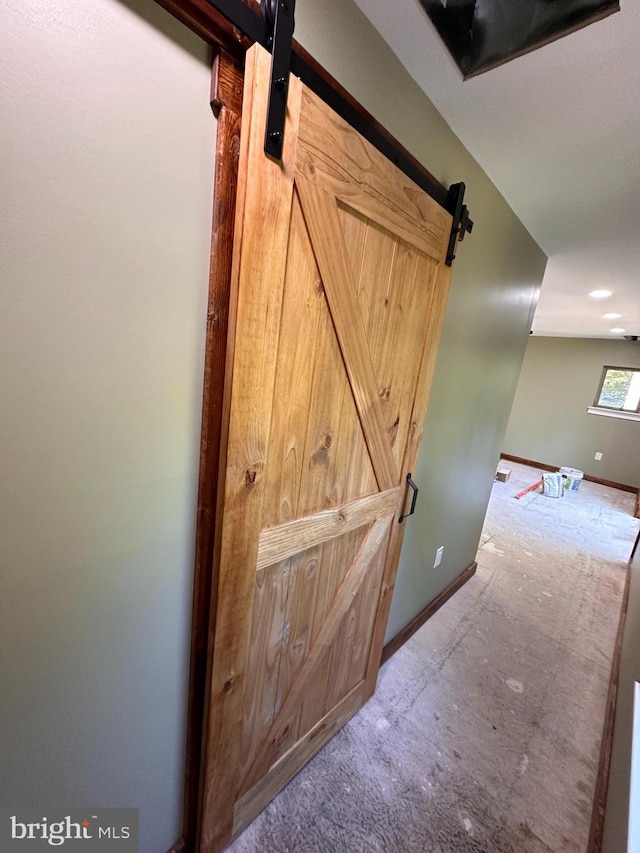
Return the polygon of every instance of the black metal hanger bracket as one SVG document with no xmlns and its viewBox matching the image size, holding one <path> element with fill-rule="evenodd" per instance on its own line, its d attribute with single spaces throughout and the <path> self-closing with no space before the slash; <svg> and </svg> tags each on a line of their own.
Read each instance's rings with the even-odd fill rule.
<svg viewBox="0 0 640 853">
<path fill-rule="evenodd" d="M 271 74 L 264 146 L 265 153 L 280 161 L 282 154 L 285 123 L 294 26 L 295 0 L 261 0 L 262 11 L 268 26 L 271 28 Z"/>
<path fill-rule="evenodd" d="M 465 184 L 461 182 L 456 184 L 452 184 L 449 188 L 446 207 L 453 217 L 452 227 L 448 247 L 446 260 L 445 262 L 447 266 L 451 266 L 456 256 L 456 246 L 459 239 L 460 243 L 464 238 L 465 233 L 471 233 L 473 228 L 473 222 L 469 217 L 467 206 L 463 203 L 465 190 Z"/>
<path fill-rule="evenodd" d="M 261 14 L 255 11 L 242 0 L 206 0 L 207 4 L 221 12 L 239 31 L 271 52 L 272 56 L 270 86 L 264 145 L 265 153 L 279 161 L 282 155 L 290 72 L 294 73 L 344 119 L 453 216 L 453 220 L 445 264 L 451 266 L 456 255 L 456 245 L 474 228 L 464 201 L 465 183 L 452 184 L 448 190 L 421 168 L 414 158 L 372 122 L 369 117 L 350 102 L 311 64 L 292 49 L 294 26 L 295 0 L 260 0 Z"/>
</svg>

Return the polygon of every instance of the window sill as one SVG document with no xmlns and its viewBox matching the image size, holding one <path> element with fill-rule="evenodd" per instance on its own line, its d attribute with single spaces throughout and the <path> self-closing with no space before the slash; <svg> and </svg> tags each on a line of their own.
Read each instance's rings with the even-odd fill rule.
<svg viewBox="0 0 640 853">
<path fill-rule="evenodd" d="M 595 407 L 587 407 L 587 412 L 591 414 L 620 419 L 636 421 L 640 421 L 640 413 L 630 412 L 626 412 Z"/>
</svg>

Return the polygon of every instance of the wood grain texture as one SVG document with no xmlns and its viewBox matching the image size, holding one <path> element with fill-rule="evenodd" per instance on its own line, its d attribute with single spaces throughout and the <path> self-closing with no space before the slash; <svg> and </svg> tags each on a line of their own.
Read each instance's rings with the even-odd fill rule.
<svg viewBox="0 0 640 853">
<path fill-rule="evenodd" d="M 231 56 L 221 50 L 215 58 L 212 73 L 212 86 L 218 101 L 217 116 L 215 170 L 208 308 L 206 333 L 196 537 L 188 711 L 183 830 L 185 844 L 193 847 L 196 838 L 200 793 L 201 757 L 207 683 L 207 663 L 209 656 L 209 636 L 215 611 L 215 600 L 211 597 L 217 586 L 217 577 L 214 571 L 214 536 L 220 449 L 224 421 L 223 404 L 230 300 L 235 208 L 241 123 L 242 69 Z"/>
<path fill-rule="evenodd" d="M 475 573 L 477 569 L 477 563 L 473 562 L 462 572 L 418 614 L 396 635 L 384 646 L 380 663 L 384 664 L 456 593 Z"/>
<path fill-rule="evenodd" d="M 397 163 L 398 155 L 417 173 L 423 177 L 424 185 L 431 188 L 429 195 L 444 207 L 447 199 L 447 189 L 434 177 L 432 173 L 392 136 L 388 130 L 369 112 L 300 44 L 294 38 L 293 43 L 293 51 L 311 71 L 327 84 L 334 91 L 340 96 L 347 108 L 362 119 L 367 126 L 371 127 L 380 138 L 389 144 L 389 150 L 394 150 L 394 158 L 389 158 L 391 162 Z M 341 113 L 346 122 L 351 123 L 345 111 Z M 308 84 L 312 90 L 317 91 L 314 87 Z"/>
<path fill-rule="evenodd" d="M 306 444 L 306 438 L 314 391 L 307 372 L 314 361 L 326 309 L 324 305 L 324 293 L 298 201 L 294 194 L 290 228 L 289 247 L 282 316 L 282 325 L 285 330 L 295 330 L 297 334 L 283 334 L 280 339 L 277 361 L 274 401 L 287 401 L 287 405 L 274 405 L 272 436 L 266 475 L 267 483 L 262 522 L 263 527 L 277 525 L 297 517 L 302 480 L 309 465 Z"/>
<path fill-rule="evenodd" d="M 242 146 L 233 261 L 232 292 L 225 392 L 228 431 L 222 435 L 221 465 L 226 472 L 220 497 L 219 576 L 213 666 L 210 691 L 201 847 L 207 853 L 218 851 L 268 792 L 283 784 L 287 774 L 299 769 L 298 756 L 308 757 L 310 731 L 331 729 L 346 697 L 357 695 L 360 702 L 374 685 L 403 529 L 396 520 L 406 497 L 407 462 L 416 460 L 451 271 L 442 269 L 448 241 L 447 215 L 414 189 L 406 192 L 406 178 L 369 148 L 324 105 L 302 95 L 300 84 L 292 81 L 283 165 L 262 155 L 265 104 L 270 57 L 256 47 L 249 56 L 244 97 Z M 318 169 L 309 158 L 312 136 L 316 161 L 323 150 L 320 125 L 323 112 L 334 159 L 340 162 L 339 187 L 327 156 Z M 315 113 L 304 145 L 296 138 L 297 123 L 312 102 Z M 388 214 L 382 210 L 386 191 L 392 196 Z M 437 253 L 432 243 L 441 232 Z"/>
<path fill-rule="evenodd" d="M 256 47 L 247 56 L 245 75 L 245 101 L 250 96 L 252 121 L 243 123 L 243 144 L 247 140 L 243 183 L 238 187 L 244 198 L 241 210 L 242 240 L 233 263 L 238 276 L 238 296 L 223 513 L 218 592 L 218 599 L 225 604 L 217 610 L 206 751 L 207 757 L 201 840 L 202 853 L 220 849 L 231 837 L 235 795 L 238 786 L 243 701 L 255 579 L 255 566 L 264 492 L 265 453 L 268 442 L 275 377 L 274 371 L 286 261 L 285 251 L 276 252 L 277 234 L 288 229 L 293 191 L 293 168 L 297 130 L 291 116 L 296 117 L 301 88 L 293 77 L 289 88 L 290 120 L 285 137 L 282 164 L 267 160 L 262 152 L 269 70 L 268 64 L 260 61 Z"/>
<path fill-rule="evenodd" d="M 333 737 L 359 709 L 362 704 L 363 685 L 359 684 L 353 689 L 332 712 L 324 717 L 312 728 L 288 751 L 278 761 L 246 795 L 238 800 L 235 811 L 233 834 L 237 834 L 261 811 L 292 776 L 302 768 L 313 755 Z"/>
<path fill-rule="evenodd" d="M 296 677 L 307 658 L 312 641 L 313 621 L 323 549 L 320 543 L 304 549 L 298 554 L 294 568 L 290 575 L 286 617 L 287 630 L 281 646 L 280 665 L 275 710 L 275 715 L 278 714 L 295 681 Z M 299 719 L 299 708 L 296 708 L 292 723 L 289 727 L 287 739 L 281 742 L 280 750 L 288 740 L 291 745 L 298 739 Z"/>
<path fill-rule="evenodd" d="M 355 287 L 348 262 L 336 203 L 332 198 L 297 173 L 296 184 L 306 222 L 310 232 L 315 253 L 329 303 L 334 324 L 375 473 L 381 490 L 391 489 L 398 481 L 398 474 L 393 459 L 393 450 L 385 429 L 377 387 L 377 381 L 373 370 L 366 333 L 357 301 Z"/>
<path fill-rule="evenodd" d="M 311 385 L 308 414 L 304 438 L 304 465 L 301 475 L 296 517 L 309 515 L 333 504 L 344 502 L 344 481 L 343 472 L 337 468 L 336 451 L 344 430 L 346 419 L 357 419 L 346 375 L 343 368 L 340 348 L 336 338 L 324 288 L 320 281 L 323 297 L 319 330 L 312 364 L 306 379 Z"/>
<path fill-rule="evenodd" d="M 420 363 L 420 377 L 414 402 L 402 469 L 406 473 L 414 471 L 423 434 L 424 424 L 435 367 L 453 267 L 445 266 L 446 248 L 444 244 L 436 273 L 435 286 L 431 292 L 430 306 L 423 353 Z M 382 583 L 365 679 L 369 696 L 374 692 L 380 662 L 399 557 L 406 525 L 395 524 L 392 529 L 385 573 Z"/>
<path fill-rule="evenodd" d="M 220 113 L 223 109 L 230 115 L 241 118 L 244 81 L 244 74 L 240 63 L 226 51 L 218 49 L 213 58 L 211 81 L 210 103 L 216 117 L 220 118 Z M 236 179 L 230 188 L 226 182 L 218 187 L 221 194 L 232 191 L 232 199 L 234 203 L 231 207 L 229 213 L 232 219 L 235 208 L 235 200 L 237 181 L 237 156 L 239 152 L 239 143 L 235 150 L 236 170 L 235 168 Z M 234 149 L 227 149 L 227 155 L 232 154 Z"/>
<path fill-rule="evenodd" d="M 374 278 L 382 292 L 386 293 L 388 289 L 387 279 L 393 262 L 393 257 L 388 245 L 384 241 L 375 239 L 376 235 L 368 219 L 357 212 L 340 206 L 339 213 L 349 265 L 352 269 L 353 281 L 357 289 L 358 301 L 369 339 L 373 343 L 374 332 L 370 328 L 368 307 L 362 294 L 363 282 Z M 349 486 L 347 499 L 358 495 L 371 493 L 377 486 L 366 445 L 360 439 L 362 429 L 359 420 L 352 425 L 353 432 L 345 437 L 348 450 L 342 463 L 347 475 Z M 378 392 L 384 417 L 385 426 L 390 433 L 390 441 L 393 447 L 393 428 L 394 418 L 390 416 L 388 402 L 385 395 L 385 388 L 376 375 Z"/>
<path fill-rule="evenodd" d="M 402 466 L 419 374 L 416 368 L 420 364 L 428 327 L 428 319 L 437 266 L 432 260 L 403 241 L 368 222 L 366 233 L 366 251 L 358 285 L 358 299 L 364 319 L 374 370 L 378 380 L 379 394 L 384 414 L 387 432 L 393 448 L 394 460 L 398 470 Z M 388 267 L 384 262 L 385 257 L 392 259 Z"/>
<path fill-rule="evenodd" d="M 412 409 L 421 375 L 419 370 L 408 371 L 404 365 L 420 365 L 429 330 L 429 320 L 437 266 L 431 259 L 417 252 L 404 244 L 398 244 L 390 279 L 389 318 L 385 335 L 380 337 L 379 346 L 374 348 L 373 356 L 389 410 L 389 431 L 393 445 L 394 455 L 398 469 L 402 467 L 411 425 Z"/>
<path fill-rule="evenodd" d="M 328 541 L 323 547 L 322 570 L 319 574 L 312 628 L 312 643 L 315 643 L 321 628 L 334 605 L 344 580 L 361 548 L 369 529 L 364 526 L 342 536 L 339 540 Z M 302 732 L 308 731 L 330 712 L 332 707 L 332 690 L 336 675 L 343 665 L 334 642 L 318 660 L 315 675 L 304 694 L 301 705 L 300 728 Z"/>
<path fill-rule="evenodd" d="M 324 104 L 306 89 L 303 93 L 303 111 L 299 130 L 300 150 L 297 169 L 311 182 L 317 182 L 343 204 L 360 213 L 427 255 L 438 261 L 445 232 L 448 215 L 438 204 L 411 181 L 396 170 L 390 170 L 388 160 L 367 141 L 335 114 L 329 114 Z"/>
<path fill-rule="evenodd" d="M 256 569 L 260 570 L 276 562 L 298 553 L 304 549 L 320 544 L 373 521 L 380 516 L 386 516 L 397 510 L 401 493 L 400 486 L 380 493 L 375 494 L 335 507 L 327 509 L 308 517 L 303 517 L 270 529 L 264 530 L 260 536 Z"/>
<path fill-rule="evenodd" d="M 245 777 L 275 717 L 282 650 L 282 640 L 286 633 L 287 606 L 291 573 L 295 569 L 296 559 L 287 559 L 283 563 L 270 566 L 256 576 L 245 694 L 243 705 L 243 723 L 241 743 L 240 777 Z"/>
<path fill-rule="evenodd" d="M 388 517 L 377 520 L 370 529 L 336 597 L 335 602 L 318 632 L 311 649 L 298 673 L 297 678 L 283 702 L 278 713 L 248 773 L 243 788 L 247 790 L 259 781 L 273 763 L 272 758 L 273 753 L 278 751 L 282 738 L 287 736 L 291 714 L 298 706 L 316 672 L 317 663 L 332 640 L 343 618 L 348 612 L 359 589 L 365 575 L 379 554 L 381 548 L 388 536 L 392 518 Z M 348 666 L 348 660 L 343 664 Z"/>
<path fill-rule="evenodd" d="M 366 666 L 372 635 L 372 627 L 375 620 L 380 587 L 385 567 L 387 549 L 385 541 L 385 547 L 378 554 L 370 569 L 364 577 L 356 598 L 341 628 L 340 634 L 332 650 L 337 665 L 333 668 L 335 675 L 328 694 L 328 707 L 338 704 L 354 685 L 362 682 L 366 672 Z M 396 521 L 394 516 L 392 524 Z"/>
</svg>

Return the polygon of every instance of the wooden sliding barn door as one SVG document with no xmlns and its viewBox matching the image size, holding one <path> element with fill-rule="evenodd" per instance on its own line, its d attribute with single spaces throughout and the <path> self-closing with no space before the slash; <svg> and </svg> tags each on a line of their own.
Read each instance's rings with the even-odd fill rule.
<svg viewBox="0 0 640 853">
<path fill-rule="evenodd" d="M 282 164 L 262 153 L 271 57 L 257 46 L 247 54 L 234 260 L 234 293 L 230 323 L 227 456 L 219 509 L 222 514 L 218 589 L 205 751 L 201 849 L 207 853 L 221 849 L 364 703 L 374 690 L 403 531 L 398 519 L 410 500 L 405 481 L 415 465 L 451 272 L 444 264 L 452 217 L 292 76 Z"/>
</svg>

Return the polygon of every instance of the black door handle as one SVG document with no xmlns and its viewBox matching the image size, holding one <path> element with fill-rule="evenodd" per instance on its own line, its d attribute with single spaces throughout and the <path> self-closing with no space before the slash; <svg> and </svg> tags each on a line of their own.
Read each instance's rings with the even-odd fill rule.
<svg viewBox="0 0 640 853">
<path fill-rule="evenodd" d="M 406 479 L 408 484 L 413 491 L 413 493 L 411 505 L 410 512 L 406 514 L 401 514 L 398 520 L 400 524 L 406 518 L 414 514 L 419 490 L 416 484 L 412 479 L 411 473 L 408 473 Z"/>
</svg>

